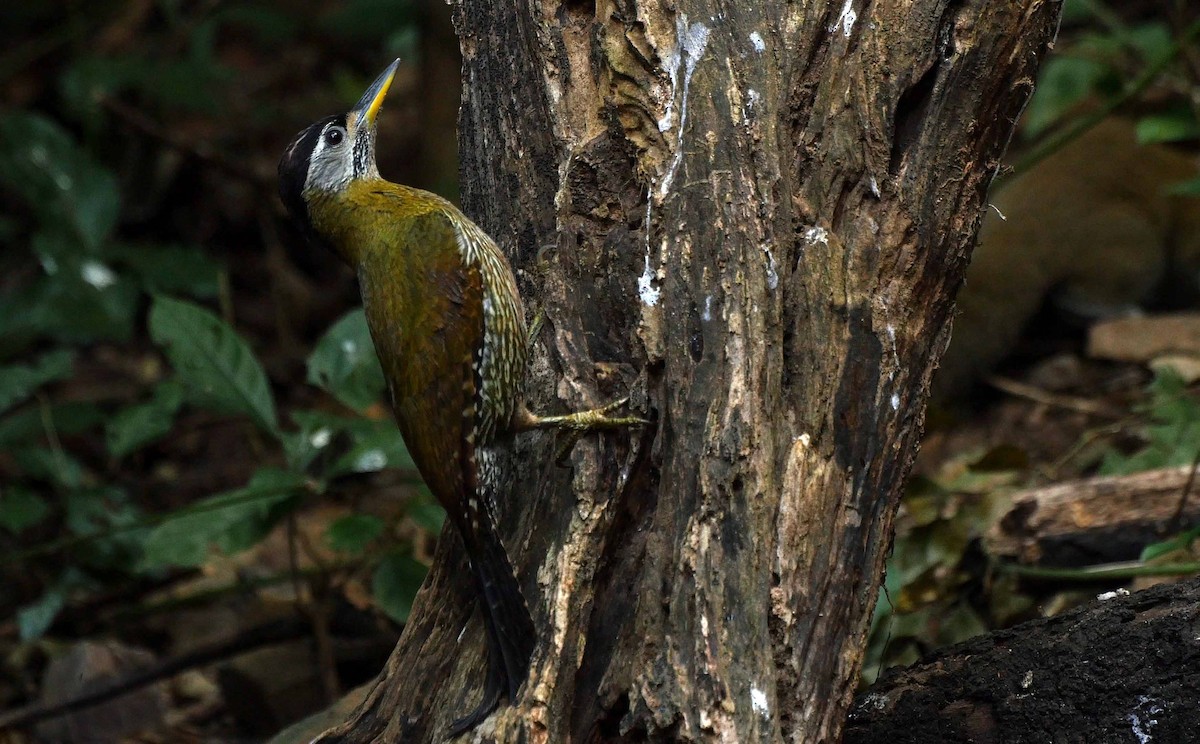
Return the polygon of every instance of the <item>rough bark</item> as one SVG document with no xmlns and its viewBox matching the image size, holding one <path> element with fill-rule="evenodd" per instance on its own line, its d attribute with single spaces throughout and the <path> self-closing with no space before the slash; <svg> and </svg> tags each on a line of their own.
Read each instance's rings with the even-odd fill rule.
<svg viewBox="0 0 1200 744">
<path fill-rule="evenodd" d="M 1010 743 L 1112 744 L 1132 742 L 1194 742 L 1200 729 L 1200 709 L 1195 705 L 1200 692 L 1200 581 L 1163 585 L 1124 597 L 1110 598 L 1046 620 L 1038 620 L 949 647 L 911 667 L 891 670 L 856 701 L 845 733 L 845 744 Z"/>
<path fill-rule="evenodd" d="M 620 0 L 459 1 L 454 14 L 464 54 L 464 101 L 460 122 L 463 206 L 510 254 L 529 306 L 546 314 L 527 388 L 532 407 L 549 413 L 595 405 L 625 394 L 656 423 L 639 433 L 584 438 L 565 467 L 555 467 L 550 437 L 527 436 L 517 444 L 527 468 L 504 513 L 504 529 L 543 639 L 517 707 L 503 709 L 473 734 L 494 741 L 837 741 L 853 693 L 900 490 L 918 443 L 931 369 L 947 338 L 950 311 L 990 183 L 1060 10 L 1056 0 L 921 0 L 819 3 Z M 446 534 L 402 639 L 378 685 L 352 718 L 322 741 L 433 741 L 478 698 L 484 670 L 483 635 L 456 540 Z"/>
</svg>

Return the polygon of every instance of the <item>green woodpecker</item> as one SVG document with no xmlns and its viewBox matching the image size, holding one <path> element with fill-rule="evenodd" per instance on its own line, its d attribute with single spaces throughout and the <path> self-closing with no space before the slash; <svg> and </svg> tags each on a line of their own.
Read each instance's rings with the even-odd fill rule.
<svg viewBox="0 0 1200 744">
<path fill-rule="evenodd" d="M 527 327 L 513 272 L 495 242 L 448 201 L 428 192 L 382 180 L 375 159 L 376 119 L 400 60 L 378 77 L 351 111 L 321 119 L 298 134 L 286 150 L 279 167 L 280 195 L 290 217 L 311 242 L 331 248 L 356 270 L 367 320 L 386 378 L 398 426 L 420 473 L 463 539 L 476 582 L 488 637 L 489 673 L 481 705 L 451 726 L 451 735 L 470 729 L 495 709 L 503 693 L 512 703 L 526 677 L 537 636 L 520 584 L 496 529 L 495 502 L 509 495 L 511 476 L 507 446 L 514 433 L 534 428 L 601 429 L 644 423 L 641 419 L 606 416 L 614 406 L 562 416 L 538 417 L 523 406 L 521 392 L 528 352 Z"/>
</svg>

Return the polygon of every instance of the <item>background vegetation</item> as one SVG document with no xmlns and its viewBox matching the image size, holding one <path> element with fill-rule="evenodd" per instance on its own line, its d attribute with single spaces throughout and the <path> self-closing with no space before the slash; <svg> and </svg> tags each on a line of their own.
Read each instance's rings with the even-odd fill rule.
<svg viewBox="0 0 1200 744">
<path fill-rule="evenodd" d="M 454 175 L 420 154 L 423 43 L 446 36 L 444 9 L 428 12 L 415 3 L 369 0 L 325 4 L 133 2 L 9 4 L 0 12 L 5 42 L 0 60 L 0 515 L 0 646 L 9 662 L 0 678 L 0 708 L 30 701 L 42 666 L 67 639 L 125 637 L 169 655 L 181 642 L 163 630 L 179 607 L 249 595 L 264 586 L 283 585 L 314 631 L 329 635 L 331 619 L 347 608 L 377 618 L 374 631 L 393 637 L 424 574 L 424 559 L 443 516 L 417 478 L 383 398 L 383 383 L 349 273 L 333 257 L 307 249 L 284 223 L 275 192 L 275 163 L 292 135 L 314 118 L 347 108 L 388 58 L 406 59 L 382 124 L 389 176 L 453 194 Z M 438 92 L 453 111 L 457 90 Z M 431 55 L 435 61 L 455 51 L 444 44 Z M 436 132 L 453 150 L 453 130 Z"/>
</svg>

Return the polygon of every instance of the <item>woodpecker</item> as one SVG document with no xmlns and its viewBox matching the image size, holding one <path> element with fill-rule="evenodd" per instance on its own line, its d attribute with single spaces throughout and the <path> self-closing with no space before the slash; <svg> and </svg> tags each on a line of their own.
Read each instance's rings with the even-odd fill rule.
<svg viewBox="0 0 1200 744">
<path fill-rule="evenodd" d="M 495 502 L 509 497 L 508 447 L 515 433 L 536 428 L 560 428 L 578 432 L 645 424 L 641 418 L 608 416 L 624 400 L 602 408 L 558 416 L 536 416 L 524 406 L 521 394 L 529 347 L 528 330 L 514 275 L 503 253 L 489 236 L 448 201 L 432 193 L 386 181 L 379 174 L 375 158 L 376 119 L 400 63 L 397 59 L 379 76 L 350 111 L 321 119 L 300 132 L 286 149 L 279 166 L 279 192 L 289 216 L 310 242 L 330 248 L 356 270 L 368 326 L 387 381 L 395 419 L 418 470 L 461 537 L 473 571 L 488 638 L 488 676 L 481 704 L 451 725 L 451 736 L 473 728 L 496 708 L 502 694 L 512 703 L 526 677 L 538 637 L 521 586 L 496 528 Z"/>
</svg>

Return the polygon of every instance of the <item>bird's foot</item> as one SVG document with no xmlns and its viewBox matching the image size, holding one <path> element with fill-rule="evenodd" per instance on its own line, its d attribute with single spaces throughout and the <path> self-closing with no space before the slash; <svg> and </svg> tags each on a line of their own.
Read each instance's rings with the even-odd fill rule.
<svg viewBox="0 0 1200 744">
<path fill-rule="evenodd" d="M 538 416 L 524 410 L 518 422 L 518 430 L 543 429 L 557 429 L 566 433 L 563 441 L 558 445 L 555 462 L 563 464 L 576 443 L 585 432 L 612 430 L 630 427 L 648 425 L 651 421 L 635 416 L 611 416 L 612 412 L 626 405 L 628 401 L 627 397 L 598 408 L 568 414 L 551 416 Z"/>
<path fill-rule="evenodd" d="M 635 426 L 641 426 L 649 424 L 648 420 L 635 416 L 609 416 L 611 412 L 624 406 L 629 402 L 627 397 L 598 408 L 568 414 L 551 416 L 541 416 L 531 415 L 523 428 L 532 429 L 554 428 L 580 434 L 592 431 L 611 430 Z"/>
</svg>

